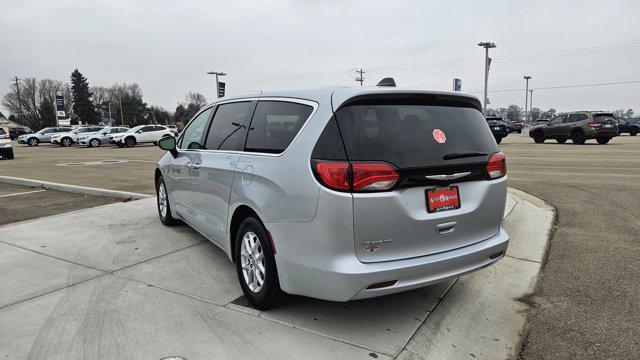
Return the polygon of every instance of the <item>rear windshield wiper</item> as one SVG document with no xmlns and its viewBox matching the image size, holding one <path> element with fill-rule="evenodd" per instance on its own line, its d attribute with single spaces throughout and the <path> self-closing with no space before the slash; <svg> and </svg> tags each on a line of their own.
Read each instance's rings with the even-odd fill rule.
<svg viewBox="0 0 640 360">
<path fill-rule="evenodd" d="M 464 158 L 471 157 L 485 156 L 489 155 L 488 153 L 480 152 L 453 152 L 455 153 L 450 153 L 443 156 L 443 160 L 448 160 Z"/>
</svg>

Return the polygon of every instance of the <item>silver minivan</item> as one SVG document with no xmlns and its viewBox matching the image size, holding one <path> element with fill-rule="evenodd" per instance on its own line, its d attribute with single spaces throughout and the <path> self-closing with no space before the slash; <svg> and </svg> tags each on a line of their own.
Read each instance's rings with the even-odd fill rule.
<svg viewBox="0 0 640 360">
<path fill-rule="evenodd" d="M 412 289 L 448 280 L 492 264 L 504 256 L 510 239 L 501 224 L 506 200 L 506 162 L 485 122 L 478 98 L 461 94 L 389 88 L 343 87 L 254 94 L 223 99 L 202 109 L 187 125 L 178 139 L 168 138 L 159 141 L 160 147 L 168 151 L 158 162 L 155 174 L 159 215 L 165 226 L 184 221 L 221 248 L 235 264 L 240 284 L 247 299 L 257 308 L 264 309 L 274 306 L 288 293 L 335 301 L 369 298 Z"/>
</svg>

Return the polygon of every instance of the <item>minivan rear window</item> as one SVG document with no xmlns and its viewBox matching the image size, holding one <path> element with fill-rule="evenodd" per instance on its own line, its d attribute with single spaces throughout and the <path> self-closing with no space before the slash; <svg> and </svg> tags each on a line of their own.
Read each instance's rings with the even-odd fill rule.
<svg viewBox="0 0 640 360">
<path fill-rule="evenodd" d="M 486 161 L 489 155 L 499 150 L 482 113 L 475 108 L 470 107 L 398 104 L 371 104 L 346 106 L 335 112 L 343 139 L 348 159 L 352 161 L 384 161 L 392 164 L 399 168 L 415 168 L 441 166 Z M 456 156 L 464 153 L 469 156 Z"/>
</svg>

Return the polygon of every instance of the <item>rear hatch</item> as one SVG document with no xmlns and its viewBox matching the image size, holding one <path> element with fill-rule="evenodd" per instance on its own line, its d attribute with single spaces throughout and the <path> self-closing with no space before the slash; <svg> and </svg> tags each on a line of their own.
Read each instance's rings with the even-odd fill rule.
<svg viewBox="0 0 640 360">
<path fill-rule="evenodd" d="M 403 259 L 433 254 L 466 246 L 490 238 L 498 233 L 506 199 L 506 183 L 502 180 L 489 180 L 487 165 L 491 156 L 500 152 L 475 99 L 463 96 L 418 94 L 375 94 L 352 99 L 343 104 L 335 113 L 348 161 L 352 163 L 388 163 L 396 169 L 399 176 L 393 188 L 384 191 L 364 192 L 353 192 L 355 252 L 361 262 L 375 262 Z M 439 212 L 428 212 L 427 190 L 458 186 L 459 207 Z"/>
<path fill-rule="evenodd" d="M 606 130 L 616 130 L 617 132 L 618 126 L 617 122 L 611 113 L 594 113 L 593 116 L 594 121 L 589 123 L 597 129 Z"/>
</svg>

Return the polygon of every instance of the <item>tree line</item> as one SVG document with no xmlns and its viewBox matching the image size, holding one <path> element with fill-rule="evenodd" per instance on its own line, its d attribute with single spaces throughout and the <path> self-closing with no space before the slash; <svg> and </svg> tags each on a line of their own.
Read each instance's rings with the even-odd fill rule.
<svg viewBox="0 0 640 360">
<path fill-rule="evenodd" d="M 90 86 L 87 78 L 75 68 L 70 77 L 70 84 L 57 80 L 48 79 L 24 78 L 18 88 L 11 84 L 9 92 L 2 97 L 2 105 L 10 111 L 9 119 L 21 125 L 30 127 L 34 131 L 57 124 L 56 118 L 55 99 L 56 95 L 63 95 L 65 111 L 73 124 L 86 124 L 125 125 L 134 126 L 144 124 L 175 124 L 179 126 L 183 125 L 201 109 L 207 103 L 206 99 L 202 94 L 189 92 L 173 112 L 156 105 L 149 105 L 143 101 L 143 92 L 138 84 L 115 84 L 109 87 L 99 86 Z"/>
<path fill-rule="evenodd" d="M 512 104 L 507 107 L 508 108 L 487 109 L 487 116 L 498 116 L 510 122 L 524 122 L 527 118 L 525 112 L 520 106 Z M 551 119 L 558 115 L 557 111 L 553 107 L 543 112 L 540 108 L 533 107 L 529 112 L 528 116 L 532 122 L 544 119 Z M 634 112 L 631 108 L 627 110 L 619 109 L 612 112 L 615 117 L 626 118 L 630 118 L 634 116 Z"/>
</svg>

